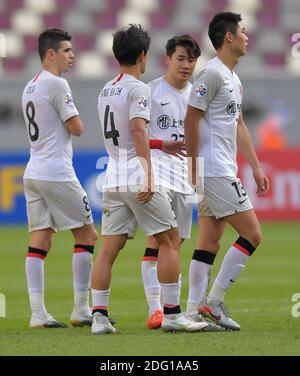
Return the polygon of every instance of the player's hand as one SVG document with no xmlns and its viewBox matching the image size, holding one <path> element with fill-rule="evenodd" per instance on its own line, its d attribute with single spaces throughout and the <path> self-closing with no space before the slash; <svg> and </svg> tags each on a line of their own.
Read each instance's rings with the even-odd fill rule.
<svg viewBox="0 0 300 376">
<path fill-rule="evenodd" d="M 161 150 L 169 154 L 177 156 L 181 158 L 182 159 L 180 156 L 186 157 L 186 150 L 185 146 L 184 141 L 167 141 L 163 140 Z"/>
<path fill-rule="evenodd" d="M 143 204 L 145 204 L 151 200 L 154 194 L 153 175 L 152 173 L 151 175 L 149 175 L 147 179 L 145 179 L 144 183 L 143 183 L 140 191 L 137 195 L 137 200 Z"/>
<path fill-rule="evenodd" d="M 257 187 L 256 195 L 260 197 L 265 195 L 269 190 L 269 180 L 262 170 L 262 168 L 258 168 L 254 170 L 253 171 L 253 176 L 255 180 Z"/>
</svg>

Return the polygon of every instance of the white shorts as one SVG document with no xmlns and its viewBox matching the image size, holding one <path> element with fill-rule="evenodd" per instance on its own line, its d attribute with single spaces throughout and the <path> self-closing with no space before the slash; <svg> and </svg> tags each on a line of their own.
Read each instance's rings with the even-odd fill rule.
<svg viewBox="0 0 300 376">
<path fill-rule="evenodd" d="M 110 191 L 108 190 L 104 192 L 103 197 L 102 220 L 102 235 L 123 235 L 127 234 L 129 238 L 134 238 L 138 224 L 147 236 L 154 235 L 177 227 L 176 217 L 174 212 L 171 207 L 167 192 L 163 190 L 155 192 L 151 200 L 145 204 L 140 203 L 137 199 L 137 193 L 127 189 L 126 193 L 123 186 L 121 189 L 116 188 Z"/>
<path fill-rule="evenodd" d="M 84 225 L 93 223 L 93 219 L 91 210 L 86 193 L 78 181 L 66 182 L 58 182 L 44 181 L 29 179 L 24 179 L 24 191 L 26 199 L 29 232 L 35 231 L 48 228 L 52 228 L 54 231 L 61 230 L 68 230 L 83 227 Z"/>
<path fill-rule="evenodd" d="M 182 239 L 190 239 L 191 234 L 192 220 L 192 213 L 193 209 L 192 204 L 188 199 L 192 196 L 170 190 L 167 191 L 172 208 L 175 214 L 178 226 L 179 237 Z"/>
<path fill-rule="evenodd" d="M 245 189 L 242 185 L 240 179 L 236 177 L 204 177 L 204 200 L 199 204 L 198 213 L 199 217 L 213 216 L 217 219 L 237 213 L 249 210 L 253 208 L 251 202 Z"/>
</svg>

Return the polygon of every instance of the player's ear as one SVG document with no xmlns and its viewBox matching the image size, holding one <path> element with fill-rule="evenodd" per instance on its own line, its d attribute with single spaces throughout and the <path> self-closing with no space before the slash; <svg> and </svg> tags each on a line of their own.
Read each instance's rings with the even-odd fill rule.
<svg viewBox="0 0 300 376">
<path fill-rule="evenodd" d="M 51 60 L 53 60 L 55 56 L 55 52 L 54 49 L 51 48 L 47 51 L 46 56 Z"/>
<path fill-rule="evenodd" d="M 170 57 L 169 56 L 165 54 L 164 57 L 164 62 L 167 64 L 165 65 L 169 65 L 170 61 Z"/>
</svg>

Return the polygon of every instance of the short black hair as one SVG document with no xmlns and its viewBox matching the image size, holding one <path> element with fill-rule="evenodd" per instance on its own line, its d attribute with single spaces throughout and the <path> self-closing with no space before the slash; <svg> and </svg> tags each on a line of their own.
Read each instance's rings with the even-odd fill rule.
<svg viewBox="0 0 300 376">
<path fill-rule="evenodd" d="M 53 49 L 54 51 L 58 51 L 60 47 L 61 42 L 64 41 L 71 41 L 72 37 L 66 31 L 59 29 L 53 28 L 51 29 L 47 29 L 39 35 L 38 40 L 38 51 L 41 61 L 43 61 L 47 52 L 49 49 Z"/>
<path fill-rule="evenodd" d="M 143 51 L 146 56 L 149 49 L 151 39 L 147 32 L 139 25 L 133 24 L 129 24 L 129 26 L 120 29 L 114 34 L 113 39 L 113 50 L 114 54 L 120 65 L 135 65 L 138 57 Z"/>
<path fill-rule="evenodd" d="M 209 25 L 208 35 L 213 45 L 216 50 L 223 46 L 225 34 L 229 32 L 236 34 L 238 26 L 238 23 L 242 20 L 241 15 L 236 13 L 230 12 L 220 12 L 215 15 L 211 21 Z"/>
<path fill-rule="evenodd" d="M 167 56 L 171 57 L 175 51 L 177 46 L 181 46 L 187 49 L 189 56 L 189 57 L 193 57 L 197 58 L 201 55 L 201 51 L 199 46 L 196 40 L 195 40 L 189 35 L 181 35 L 179 36 L 175 36 L 167 41 L 166 48 L 166 52 Z"/>
</svg>

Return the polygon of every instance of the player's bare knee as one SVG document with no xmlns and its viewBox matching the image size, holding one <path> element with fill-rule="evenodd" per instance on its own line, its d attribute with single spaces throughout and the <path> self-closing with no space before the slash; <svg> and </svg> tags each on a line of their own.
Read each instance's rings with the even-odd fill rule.
<svg viewBox="0 0 300 376">
<path fill-rule="evenodd" d="M 252 243 L 254 247 L 258 247 L 258 246 L 261 242 L 262 238 L 262 234 L 260 229 L 256 229 L 251 235 L 251 243 Z"/>
</svg>

